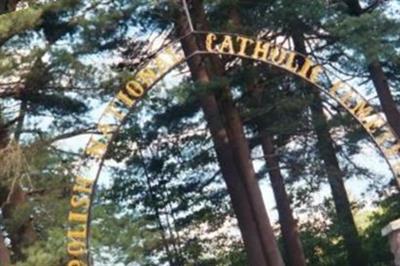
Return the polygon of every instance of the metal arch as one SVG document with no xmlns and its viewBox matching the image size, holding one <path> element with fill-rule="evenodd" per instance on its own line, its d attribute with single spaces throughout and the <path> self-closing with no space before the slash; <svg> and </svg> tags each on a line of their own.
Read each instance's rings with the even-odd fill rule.
<svg viewBox="0 0 400 266">
<path fill-rule="evenodd" d="M 270 65 L 292 74 L 300 78 L 319 90 L 332 99 L 345 109 L 364 129 L 372 139 L 374 144 L 379 150 L 382 155 L 389 166 L 394 176 L 397 177 L 395 172 L 391 165 L 382 148 L 376 140 L 372 133 L 366 129 L 362 122 L 356 115 L 352 113 L 348 107 L 341 103 L 340 99 L 329 93 L 329 90 L 318 84 L 310 81 L 306 79 L 298 73 L 290 71 L 281 65 L 256 59 L 248 55 L 244 56 L 224 52 L 214 51 L 212 52 L 199 50 L 187 56 L 185 56 L 180 60 L 172 65 L 156 79 L 146 89 L 143 96 L 150 90 L 169 73 L 178 66 L 198 55 L 225 55 L 238 57 L 255 61 Z M 90 266 L 90 260 L 89 245 L 91 236 L 90 231 L 90 222 L 92 214 L 92 208 L 93 202 L 96 192 L 96 186 L 106 159 L 106 157 L 113 143 L 122 127 L 126 122 L 129 115 L 141 99 L 141 97 L 130 107 L 116 128 L 106 145 L 107 145 L 105 152 L 98 162 L 97 169 L 93 182 L 93 188 L 90 197 L 90 204 L 88 210 L 88 217 L 86 225 L 87 230 L 86 245 L 87 252 L 86 261 Z M 207 34 L 211 33 L 220 35 L 239 36 L 255 40 L 257 39 L 245 36 L 246 35 L 218 32 L 194 31 L 189 34 L 168 43 L 159 49 L 149 57 L 149 61 L 140 66 L 140 67 L 133 76 L 134 77 L 140 71 L 144 69 L 152 63 L 151 59 L 164 51 L 169 47 L 174 46 L 182 40 L 194 34 Z M 341 81 L 349 87 L 355 95 L 368 103 L 368 101 L 351 86 L 339 78 L 331 71 L 322 67 L 323 73 L 327 73 Z M 281 46 L 276 46 L 281 49 L 292 52 L 305 59 L 310 57 L 294 51 L 291 51 Z M 374 111 L 378 116 L 382 117 L 379 112 Z M 99 120 L 98 125 L 101 121 L 102 115 Z M 181 48 L 178 52 L 182 52 Z M 115 96 L 112 101 L 116 99 Z M 82 166 L 83 162 L 79 165 Z M 399 182 L 398 178 L 395 179 Z"/>
</svg>

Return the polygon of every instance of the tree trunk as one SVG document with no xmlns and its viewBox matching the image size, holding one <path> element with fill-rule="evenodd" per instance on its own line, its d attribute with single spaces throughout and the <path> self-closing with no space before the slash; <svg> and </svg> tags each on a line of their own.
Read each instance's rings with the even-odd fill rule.
<svg viewBox="0 0 400 266">
<path fill-rule="evenodd" d="M 269 173 L 271 183 L 276 203 L 279 216 L 279 220 L 283 241 L 285 251 L 288 265 L 295 266 L 305 266 L 306 262 L 302 245 L 301 243 L 296 221 L 294 219 L 292 210 L 290 206 L 290 201 L 286 191 L 283 177 L 279 168 L 279 160 L 275 153 L 273 140 L 263 125 L 259 122 L 258 127 L 258 131 L 260 136 L 262 147 Z M 240 29 L 241 23 L 240 14 L 236 8 L 232 8 L 229 12 L 230 22 L 230 26 L 232 26 L 236 29 Z M 261 90 L 256 86 L 249 85 L 248 91 L 253 94 L 253 101 L 256 107 L 261 107 Z"/>
<path fill-rule="evenodd" d="M 388 122 L 398 138 L 400 138 L 400 113 L 395 102 L 391 93 L 385 73 L 383 71 L 381 64 L 378 60 L 374 60 L 368 65 L 368 69 L 382 107 L 383 112 L 384 112 Z"/>
<path fill-rule="evenodd" d="M 284 180 L 279 167 L 279 160 L 275 152 L 273 140 L 269 133 L 264 129 L 259 129 L 262 147 L 265 158 L 272 187 L 278 210 L 283 242 L 286 253 L 286 257 L 288 261 L 288 265 L 295 266 L 305 266 L 306 262 L 297 226 L 297 223 L 293 216 L 289 198 L 285 188 Z"/>
<path fill-rule="evenodd" d="M 10 258 L 10 253 L 5 243 L 5 240 L 2 234 L 2 232 L 0 232 L 0 266 L 9 266 L 11 265 Z"/>
<path fill-rule="evenodd" d="M 11 244 L 14 254 L 13 258 L 17 261 L 25 258 L 24 257 L 22 250 L 36 241 L 36 233 L 34 229 L 33 223 L 30 217 L 24 221 L 16 228 L 8 233 L 10 233 Z M 17 182 L 12 185 L 7 201 L 2 205 L 2 212 L 4 219 L 8 220 L 12 222 L 16 214 L 17 216 L 18 209 L 27 203 L 27 195 L 20 186 Z"/>
<path fill-rule="evenodd" d="M 314 102 L 311 108 L 312 112 L 312 118 L 317 136 L 317 145 L 319 153 L 325 165 L 328 176 L 328 180 L 331 188 L 333 199 L 342 236 L 343 236 L 348 255 L 349 264 L 353 266 L 368 265 L 367 255 L 363 250 L 356 226 L 352 214 L 351 207 L 343 181 L 344 175 L 340 168 L 335 152 L 334 146 L 329 132 L 329 128 L 325 117 L 323 113 L 322 102 L 318 93 L 314 93 Z"/>
<path fill-rule="evenodd" d="M 340 224 L 341 235 L 343 236 L 348 256 L 349 264 L 353 266 L 367 265 L 367 255 L 363 250 L 356 226 L 353 217 L 350 204 L 343 180 L 345 175 L 340 168 L 336 155 L 334 145 L 329 130 L 329 128 L 326 117 L 323 112 L 322 100 L 318 92 L 314 91 L 312 92 L 313 100 L 311 107 L 312 120 L 317 137 L 317 149 L 324 163 L 328 177 L 328 181 L 331 189 L 333 199 L 338 220 Z M 306 55 L 307 53 L 303 37 L 301 33 L 297 32 L 292 35 L 296 51 Z"/>
<path fill-rule="evenodd" d="M 15 11 L 19 0 L 0 0 L 0 15 L 11 12 Z"/>
<path fill-rule="evenodd" d="M 167 240 L 166 234 L 166 230 L 161 220 L 161 216 L 159 208 L 155 199 L 153 188 L 147 168 L 144 157 L 142 153 L 141 147 L 138 148 L 138 149 L 145 176 L 146 180 L 147 190 L 151 200 L 157 221 L 158 226 L 159 228 L 162 241 L 163 247 L 166 253 L 168 261 L 170 265 L 176 265 L 174 262 L 174 257 L 169 247 L 169 244 Z"/>
<path fill-rule="evenodd" d="M 26 220 L 17 225 L 13 223 L 16 215 L 18 215 L 18 211 L 27 203 L 27 193 L 22 188 L 18 181 L 19 181 L 20 176 L 15 176 L 14 182 L 11 186 L 11 188 L 3 188 L 6 191 L 7 197 L 2 198 L 0 204 L 3 218 L 8 224 L 12 223 L 12 230 L 8 230 L 9 236 L 11 240 L 11 247 L 14 254 L 11 259 L 9 249 L 4 244 L 4 239 L 1 239 L 2 243 L 0 245 L 0 255 L 1 253 L 0 261 L 5 260 L 4 264 L 8 263 L 12 260 L 17 261 L 24 258 L 22 250 L 33 243 L 36 239 L 36 234 L 31 217 L 27 217 Z M 17 123 L 14 141 L 18 144 L 20 135 L 23 125 L 26 108 L 26 102 L 22 102 L 20 114 Z M 0 124 L 0 153 L 8 151 L 3 150 L 7 147 L 9 140 L 9 133 L 7 127 Z M 1 156 L 7 156 L 7 154 L 3 155 Z M 6 230 L 8 229 L 6 225 Z"/>
<path fill-rule="evenodd" d="M 239 114 L 232 101 L 232 96 L 226 90 L 224 94 L 221 98 L 221 106 L 226 118 L 227 130 L 230 142 L 233 150 L 235 161 L 238 165 L 241 174 L 244 179 L 245 187 L 247 191 L 255 220 L 261 235 L 260 236 L 264 251 L 266 255 L 269 265 L 284 265 L 279 249 L 276 242 L 274 233 L 270 223 L 266 209 L 258 183 L 250 156 L 250 151 L 248 143 L 243 131 L 243 126 Z"/>
<path fill-rule="evenodd" d="M 0 266 L 9 266 L 10 264 L 10 252 L 4 241 L 6 241 L 5 240 L 2 234 L 2 230 L 0 230 Z M 4 124 L 1 117 L 0 113 L 0 156 L 5 156 L 1 154 L 1 153 L 5 151 L 3 149 L 7 146 L 8 142 L 8 132 L 7 128 Z"/>
<path fill-rule="evenodd" d="M 367 59 L 369 62 L 368 69 L 370 77 L 373 82 L 376 91 L 383 111 L 386 117 L 389 124 L 395 133 L 398 139 L 400 136 L 400 112 L 395 102 L 388 83 L 387 78 L 383 70 L 383 68 L 376 54 L 376 56 Z M 358 17 L 362 15 L 364 12 L 358 0 L 345 0 L 346 5 L 347 3 L 349 15 Z"/>
<path fill-rule="evenodd" d="M 7 147 L 9 141 L 9 137 L 8 126 L 5 122 L 3 118 L 1 112 L 0 115 L 0 156 L 3 151 L 3 149 Z"/>
<path fill-rule="evenodd" d="M 213 94 L 207 93 L 200 95 L 200 101 L 208 126 L 210 130 L 217 155 L 217 158 L 220 165 L 222 174 L 227 186 L 228 192 L 232 201 L 232 206 L 237 218 L 239 227 L 241 232 L 249 264 L 256 266 L 263 266 L 263 265 L 276 266 L 273 264 L 268 264 L 264 254 L 260 238 L 260 232 L 252 212 L 252 207 L 242 179 L 234 159 L 233 151 L 231 148 L 228 135 L 223 125 L 216 99 Z M 197 56 L 189 60 L 188 64 L 194 80 L 206 84 L 210 82 L 210 78 L 202 62 L 201 57 Z M 182 40 L 182 46 L 186 56 L 199 49 L 193 35 Z M 181 36 L 187 35 L 189 30 L 186 21 L 185 17 L 182 15 L 178 17 L 177 26 Z"/>
<path fill-rule="evenodd" d="M 284 265 L 278 246 L 276 242 L 274 233 L 270 223 L 260 188 L 257 181 L 254 168 L 252 162 L 250 149 L 244 131 L 242 122 L 239 111 L 235 106 L 229 86 L 222 86 L 216 94 L 217 100 L 220 106 L 220 109 L 225 118 L 225 123 L 228 136 L 230 142 L 233 150 L 234 159 L 244 182 L 256 224 L 260 233 L 261 243 L 267 260 L 270 265 Z M 197 25 L 196 29 L 209 30 L 208 22 L 206 18 L 203 5 L 201 0 L 192 0 L 194 18 Z M 210 66 L 207 70 L 210 77 L 225 77 L 225 68 L 218 56 L 210 56 Z"/>
</svg>

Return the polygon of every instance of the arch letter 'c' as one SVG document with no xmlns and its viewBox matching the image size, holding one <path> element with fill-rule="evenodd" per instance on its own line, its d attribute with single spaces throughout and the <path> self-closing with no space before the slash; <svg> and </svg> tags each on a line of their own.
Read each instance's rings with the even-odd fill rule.
<svg viewBox="0 0 400 266">
<path fill-rule="evenodd" d="M 230 54 L 234 54 L 233 44 L 232 37 L 228 35 L 226 35 L 225 34 L 224 39 L 220 47 L 217 48 L 219 52 L 224 52 Z"/>
<path fill-rule="evenodd" d="M 215 47 L 214 41 L 218 38 L 217 37 L 215 34 L 211 33 L 209 33 L 206 38 L 206 47 L 207 51 L 212 52 L 214 51 Z"/>
</svg>

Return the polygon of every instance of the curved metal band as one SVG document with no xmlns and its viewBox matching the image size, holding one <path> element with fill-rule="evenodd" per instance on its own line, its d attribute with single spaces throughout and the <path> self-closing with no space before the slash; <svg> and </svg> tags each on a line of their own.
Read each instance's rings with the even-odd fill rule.
<svg viewBox="0 0 400 266">
<path fill-rule="evenodd" d="M 398 139 L 382 115 L 371 106 L 365 98 L 350 85 L 343 81 L 330 71 L 316 64 L 312 65 L 307 71 L 300 71 L 301 66 L 297 69 L 293 69 L 293 61 L 289 64 L 289 57 L 300 58 L 305 62 L 312 63 L 312 58 L 276 45 L 269 43 L 277 53 L 275 58 L 267 56 L 262 59 L 245 52 L 239 53 L 230 47 L 229 40 L 244 38 L 254 43 L 263 42 L 263 41 L 237 34 L 208 32 L 201 32 L 197 31 L 176 40 L 161 48 L 153 55 L 147 63 L 140 67 L 130 82 L 135 81 L 143 90 L 139 98 L 120 98 L 128 95 L 125 88 L 121 89 L 118 93 L 110 102 L 98 121 L 98 127 L 111 125 L 110 120 L 114 122 L 113 132 L 105 132 L 102 136 L 105 143 L 99 138 L 95 141 L 100 147 L 98 156 L 91 155 L 86 157 L 79 165 L 77 176 L 86 176 L 82 171 L 83 167 L 89 172 L 92 166 L 98 168 L 91 180 L 90 191 L 85 194 L 79 193 L 74 196 L 85 196 L 90 199 L 85 221 L 77 224 L 86 228 L 86 238 L 79 240 L 69 237 L 70 241 L 80 241 L 85 243 L 81 253 L 86 255 L 71 256 L 71 261 L 90 264 L 89 252 L 90 234 L 90 223 L 92 204 L 96 190 L 96 186 L 108 152 L 113 142 L 116 138 L 121 128 L 127 120 L 128 116 L 142 97 L 170 72 L 176 67 L 196 56 L 209 55 L 226 55 L 253 60 L 270 65 L 292 74 L 304 80 L 341 105 L 366 131 L 387 162 L 399 185 L 400 183 L 400 156 L 395 152 L 392 156 L 388 157 L 388 149 L 393 153 L 389 144 L 398 145 Z M 207 47 L 207 37 L 212 36 L 211 40 L 224 40 L 210 49 L 199 50 L 190 55 L 185 57 L 179 46 L 179 42 L 193 34 L 199 38 L 205 37 L 205 47 Z M 335 78 L 334 86 L 328 88 L 317 78 L 322 74 Z M 92 135 L 85 149 L 85 154 L 89 153 L 93 141 L 98 135 Z M 316 77 L 309 77 L 315 67 L 321 68 L 321 73 Z M 372 128 L 373 123 L 367 119 L 372 119 L 379 124 L 379 128 Z M 145 75 L 147 71 L 149 75 L 147 80 L 142 78 L 138 79 L 139 74 Z M 71 228 L 76 227 L 77 221 L 69 219 Z M 133 101 L 130 106 L 122 106 L 129 101 Z M 387 135 L 382 140 L 382 131 Z M 283 60 L 281 54 L 286 54 Z M 279 62 L 275 59 L 280 56 Z M 367 116 L 365 110 L 369 110 Z M 68 265 L 80 265 L 72 263 Z M 224 47 L 223 41 L 227 42 Z M 110 110 L 110 106 L 115 109 Z M 360 108 L 360 113 L 356 112 Z"/>
</svg>

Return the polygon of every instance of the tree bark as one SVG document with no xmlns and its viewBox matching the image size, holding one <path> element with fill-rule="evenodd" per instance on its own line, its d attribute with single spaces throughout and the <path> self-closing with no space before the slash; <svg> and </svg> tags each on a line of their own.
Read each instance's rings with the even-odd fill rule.
<svg viewBox="0 0 400 266">
<path fill-rule="evenodd" d="M 10 252 L 4 243 L 4 238 L 0 239 L 0 259 L 1 265 L 8 265 L 11 260 L 16 261 L 24 258 L 22 250 L 31 244 L 36 240 L 36 233 L 31 219 L 30 217 L 18 225 L 13 224 L 12 226 L 14 230 L 8 230 L 11 241 L 11 248 L 14 254 L 13 254 L 12 258 Z M 16 176 L 13 184 L 9 187 L 3 188 L 7 196 L 1 199 L 0 204 L 4 220 L 8 223 L 13 222 L 15 216 L 21 207 L 27 203 L 27 193 L 23 190 L 18 181 L 20 176 Z M 4 150 L 7 146 L 9 142 L 9 132 L 7 126 L 1 126 L 5 124 L 0 124 L 0 152 L 7 153 L 7 150 Z M 15 142 L 19 142 L 20 133 L 23 126 L 24 118 L 25 114 L 26 102 L 21 103 L 21 111 L 17 123 L 17 130 L 15 134 Z M 7 156 L 7 154 L 3 155 L 1 156 Z M 8 229 L 6 225 L 6 230 Z"/>
<path fill-rule="evenodd" d="M 267 260 L 270 265 L 284 265 L 279 249 L 276 242 L 274 233 L 270 223 L 269 219 L 258 182 L 256 178 L 255 171 L 250 156 L 250 151 L 248 143 L 243 131 L 243 126 L 238 111 L 234 106 L 230 93 L 226 91 L 221 98 L 221 106 L 226 118 L 228 136 L 233 150 L 235 161 L 238 165 L 241 174 L 244 179 L 245 187 L 247 191 L 255 220 L 260 234 L 261 241 Z"/>
<path fill-rule="evenodd" d="M 36 241 L 36 233 L 34 229 L 33 223 L 31 218 L 29 217 L 10 233 L 10 237 L 11 241 L 12 249 L 14 253 L 13 260 L 17 261 L 25 258 L 22 250 Z M 27 193 L 23 191 L 20 185 L 16 182 L 17 183 L 13 184 L 10 190 L 8 200 L 1 206 L 3 216 L 5 220 L 13 221 L 14 217 L 18 211 L 19 208 L 24 205 L 27 201 Z"/>
<path fill-rule="evenodd" d="M 335 153 L 334 145 L 329 132 L 329 128 L 325 117 L 323 113 L 322 102 L 318 93 L 314 93 L 314 97 L 315 101 L 311 107 L 313 122 L 317 136 L 317 148 L 326 168 L 328 176 L 328 181 L 330 185 L 341 233 L 344 239 L 346 249 L 348 254 L 349 264 L 353 266 L 368 265 L 367 254 L 364 252 L 353 217 L 350 204 L 344 184 L 344 174 L 341 170 Z"/>
<path fill-rule="evenodd" d="M 7 13 L 12 12 L 16 10 L 16 7 L 19 1 L 20 0 L 0 0 L 0 15 Z"/>
<path fill-rule="evenodd" d="M 293 212 L 290 205 L 290 200 L 286 191 L 284 179 L 279 167 L 279 158 L 275 151 L 275 147 L 273 138 L 261 120 L 257 120 L 256 123 L 259 136 L 265 160 L 267 167 L 279 217 L 279 220 L 285 252 L 285 257 L 288 265 L 295 266 L 306 266 L 306 261 L 298 230 L 297 223 L 293 216 Z M 251 105 L 258 109 L 262 107 L 263 103 L 263 92 L 261 87 L 254 83 L 247 86 L 247 90 L 251 96 Z"/>
<path fill-rule="evenodd" d="M 217 100 L 225 119 L 225 125 L 229 140 L 232 146 L 234 158 L 244 182 L 256 224 L 260 233 L 260 237 L 266 259 L 270 265 L 284 265 L 275 237 L 266 209 L 260 188 L 257 181 L 255 171 L 252 162 L 250 149 L 244 131 L 240 114 L 234 103 L 229 86 L 222 86 L 216 94 Z M 208 22 L 205 14 L 203 5 L 201 0 L 192 0 L 194 18 L 198 29 L 205 30 L 209 30 Z M 210 56 L 210 61 L 208 73 L 211 78 L 216 77 L 220 78 L 225 76 L 225 68 L 218 56 Z"/>
<path fill-rule="evenodd" d="M 363 265 L 367 265 L 367 256 L 363 250 L 356 226 L 353 217 L 350 204 L 343 180 L 345 175 L 340 168 L 336 155 L 334 145 L 329 130 L 327 120 L 323 112 L 322 100 L 318 92 L 312 91 L 313 103 L 311 106 L 312 119 L 315 131 L 317 135 L 317 145 L 318 151 L 325 165 L 328 177 L 328 181 L 330 186 L 334 203 L 338 221 L 340 224 L 341 233 L 344 239 L 346 249 L 348 254 L 349 264 L 353 266 Z M 307 54 L 304 42 L 300 33 L 296 33 L 293 37 L 295 45 L 297 51 L 303 54 Z"/>
<path fill-rule="evenodd" d="M 323 111 L 322 99 L 317 91 L 313 91 L 310 95 L 314 98 L 310 108 L 315 132 L 317 136 L 317 149 L 324 163 L 328 177 L 328 181 L 331 189 L 333 199 L 338 220 L 342 236 L 343 236 L 350 266 L 368 265 L 367 254 L 364 252 L 354 220 L 352 213 L 350 204 L 343 180 L 345 176 L 340 167 L 337 159 L 333 142 L 329 130 L 328 123 Z M 303 37 L 301 33 L 297 32 L 292 35 L 296 51 L 306 55 L 307 53 Z"/>
<path fill-rule="evenodd" d="M 11 265 L 10 258 L 10 253 L 5 243 L 5 240 L 1 232 L 0 233 L 0 266 L 9 266 Z"/>
<path fill-rule="evenodd" d="M 10 266 L 11 264 L 11 256 L 9 248 L 6 245 L 5 240 L 3 236 L 3 232 L 1 230 L 0 233 L 0 266 Z"/>
<path fill-rule="evenodd" d="M 147 168 L 144 157 L 142 153 L 141 147 L 139 147 L 138 150 L 142 165 L 143 165 L 143 169 L 145 176 L 148 193 L 148 194 L 153 205 L 153 210 L 154 210 L 160 232 L 163 247 L 166 253 L 168 261 L 171 265 L 176 265 L 174 261 L 174 257 L 169 247 L 169 244 L 167 240 L 166 234 L 166 230 L 161 220 L 161 216 L 159 208 L 156 203 L 153 188 Z"/>
<path fill-rule="evenodd" d="M 379 60 L 377 54 L 371 58 L 367 58 L 368 63 L 368 69 L 370 77 L 373 82 L 376 91 L 383 111 L 386 117 L 389 124 L 395 133 L 398 139 L 400 136 L 400 112 L 394 99 L 392 94 L 385 74 L 382 66 Z M 358 17 L 365 13 L 365 10 L 363 10 L 358 0 L 345 0 L 346 5 L 347 3 L 349 15 Z"/>
<path fill-rule="evenodd" d="M 368 69 L 375 88 L 384 113 L 386 117 L 389 124 L 395 133 L 397 138 L 400 138 L 400 113 L 395 102 L 390 90 L 387 79 L 381 64 L 378 60 L 374 60 L 368 65 Z"/>
<path fill-rule="evenodd" d="M 6 241 L 5 240 L 2 234 L 2 230 L 0 230 L 0 265 L 3 266 L 9 266 L 11 262 L 10 259 L 10 252 L 4 241 Z M 4 152 L 3 149 L 7 146 L 8 142 L 8 131 L 6 126 L 3 122 L 0 113 L 0 153 Z"/>
<path fill-rule="evenodd" d="M 284 179 L 279 168 L 279 160 L 276 154 L 272 137 L 265 129 L 259 128 L 262 147 L 268 169 L 268 171 L 274 195 L 276 201 L 284 247 L 285 248 L 288 265 L 295 266 L 305 266 L 306 262 L 302 245 L 300 239 L 296 220 L 294 219 L 292 210 L 290 206 L 290 201 L 287 193 L 285 187 Z"/>
<path fill-rule="evenodd" d="M 1 112 L 0 114 L 0 153 L 3 152 L 2 150 L 7 147 L 9 140 L 9 136 L 8 127 L 3 118 Z"/>
<path fill-rule="evenodd" d="M 247 255 L 249 265 L 260 266 L 266 265 L 273 266 L 273 264 L 268 264 L 264 254 L 260 238 L 260 232 L 258 228 L 252 212 L 252 208 L 248 198 L 248 194 L 246 190 L 242 179 L 237 168 L 227 132 L 224 127 L 218 107 L 216 99 L 214 95 L 209 93 L 202 93 L 200 96 L 200 102 L 209 128 L 211 133 L 221 171 L 226 184 L 232 202 L 232 206 L 237 218 Z M 190 70 L 195 81 L 206 84 L 210 82 L 210 78 L 200 56 L 194 56 L 188 63 Z M 199 49 L 198 48 L 195 37 L 191 36 L 182 40 L 182 46 L 186 56 Z M 189 32 L 185 17 L 181 14 L 176 22 L 180 36 L 186 36 Z"/>
</svg>

